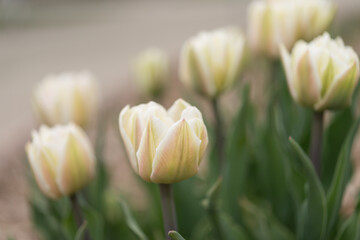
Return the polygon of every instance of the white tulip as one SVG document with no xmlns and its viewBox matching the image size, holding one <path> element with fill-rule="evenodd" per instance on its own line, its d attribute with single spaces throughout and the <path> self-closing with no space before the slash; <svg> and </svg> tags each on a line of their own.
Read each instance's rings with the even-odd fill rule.
<svg viewBox="0 0 360 240">
<path fill-rule="evenodd" d="M 312 108 L 317 111 L 329 109 L 338 109 L 346 107 L 350 105 L 352 94 L 358 81 L 359 75 L 359 59 L 357 55 L 351 47 L 345 46 L 341 38 L 331 39 L 328 32 L 308 43 L 302 41 L 298 41 L 292 51 L 291 56 L 283 45 L 281 48 L 281 55 L 287 78 L 289 89 L 294 100 L 304 106 Z"/>
<path fill-rule="evenodd" d="M 236 80 L 238 80 L 242 69 L 244 54 L 245 41 L 243 35 L 236 28 L 226 28 L 208 32 L 202 32 L 185 43 L 182 49 L 180 60 L 180 78 L 186 86 L 193 89 L 199 93 L 212 98 L 217 96 L 232 86 Z"/>
<path fill-rule="evenodd" d="M 255 52 L 262 53 L 275 58 L 279 56 L 279 44 L 284 45 L 287 49 L 291 49 L 296 41 L 300 39 L 310 40 L 322 33 L 328 28 L 334 17 L 335 13 L 335 7 L 330 1 L 324 0 L 279 0 L 275 1 L 265 0 L 258 0 L 251 3 L 248 9 L 248 33 L 250 46 Z"/>
<path fill-rule="evenodd" d="M 33 103 L 35 111 L 42 123 L 52 126 L 58 124 L 64 124 L 72 122 L 84 127 L 92 120 L 97 109 L 98 99 L 98 90 L 97 85 L 92 74 L 88 72 L 66 72 L 61 74 L 48 76 L 38 85 L 34 92 Z"/>
<path fill-rule="evenodd" d="M 167 81 L 169 81 L 170 75 L 169 65 L 169 61 L 166 53 L 161 50 L 157 48 L 150 48 L 140 54 L 136 59 L 134 65 L 134 73 L 135 79 L 139 87 L 143 94 L 148 95 L 152 97 L 156 97 L 161 94 Z"/>
<path fill-rule="evenodd" d="M 42 126 L 39 131 L 32 131 L 32 142 L 26 145 L 26 150 L 30 165 L 38 185 L 45 195 L 51 198 L 58 198 L 62 196 L 69 196 L 85 186 L 93 177 L 95 172 L 95 156 L 91 145 L 87 136 L 82 129 L 74 124 L 70 124 L 62 126 L 59 125 L 52 128 Z"/>
<path fill-rule="evenodd" d="M 120 132 L 124 142 L 132 167 L 145 181 L 166 184 L 177 182 L 191 177 L 198 172 L 198 167 L 200 163 L 208 142 L 207 131 L 200 112 L 197 108 L 180 99 L 175 102 L 171 108 L 167 111 L 159 104 L 151 102 L 133 107 L 126 106 L 121 112 L 119 118 L 119 122 Z"/>
</svg>

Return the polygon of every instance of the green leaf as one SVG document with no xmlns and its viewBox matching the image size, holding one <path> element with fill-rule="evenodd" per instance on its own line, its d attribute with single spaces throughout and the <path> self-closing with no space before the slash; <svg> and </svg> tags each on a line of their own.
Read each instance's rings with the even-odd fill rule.
<svg viewBox="0 0 360 240">
<path fill-rule="evenodd" d="M 355 211 L 350 218 L 343 222 L 341 226 L 335 239 L 336 240 L 356 240 L 360 239 L 360 200 L 358 200 L 357 206 Z"/>
<path fill-rule="evenodd" d="M 230 216 L 225 213 L 220 213 L 220 226 L 224 233 L 224 239 L 229 240 L 236 240 L 243 239 L 245 240 L 250 239 L 243 228 L 232 220 Z"/>
<path fill-rule="evenodd" d="M 222 178 L 220 176 L 218 179 L 208 191 L 206 194 L 205 198 L 202 202 L 203 207 L 206 209 L 210 208 L 211 206 L 215 205 L 214 201 L 215 202 L 217 197 L 217 193 L 218 193 L 222 182 Z"/>
<path fill-rule="evenodd" d="M 294 234 L 275 216 L 273 214 L 269 207 L 266 207 L 266 202 L 261 202 L 255 203 L 255 201 L 250 201 L 246 198 L 242 198 L 239 203 L 241 208 L 245 226 L 248 230 L 252 237 L 252 238 L 247 237 L 237 238 L 234 239 L 253 239 L 260 240 L 264 239 L 289 240 L 294 240 L 295 238 Z"/>
<path fill-rule="evenodd" d="M 182 237 L 178 232 L 174 231 L 169 231 L 168 235 L 169 235 L 172 240 L 184 240 L 186 239 Z"/>
<path fill-rule="evenodd" d="M 85 198 L 80 194 L 77 194 L 76 196 L 83 213 L 84 216 L 88 224 L 88 226 L 89 232 L 93 240 L 102 240 L 104 237 L 104 221 L 102 216 L 96 209 L 89 205 Z"/>
<path fill-rule="evenodd" d="M 173 184 L 175 207 L 176 208 L 179 231 L 186 239 L 190 237 L 194 227 L 201 218 L 206 214 L 204 209 L 201 205 L 201 200 L 202 200 L 206 190 L 206 183 L 197 177 L 196 176 L 189 179 Z"/>
<path fill-rule="evenodd" d="M 87 226 L 87 222 L 85 220 L 83 223 L 77 231 L 75 236 L 75 240 L 82 240 L 83 238 L 83 236 Z"/>
<path fill-rule="evenodd" d="M 341 149 L 344 145 L 343 143 L 345 142 L 352 125 L 353 125 L 354 121 L 353 115 L 350 109 L 348 109 L 334 113 L 334 115 L 325 131 L 324 135 L 323 146 L 323 154 L 321 168 L 321 176 L 325 189 L 328 189 L 332 182 L 335 171 L 336 166 L 340 155 Z"/>
<path fill-rule="evenodd" d="M 255 121 L 253 104 L 251 104 L 250 97 L 250 89 L 248 85 L 246 85 L 243 90 L 242 95 L 242 105 L 230 129 L 229 130 L 226 155 L 227 154 L 226 162 L 223 173 L 223 181 L 221 193 L 224 209 L 228 215 L 230 215 L 233 219 L 240 220 L 241 216 L 238 206 L 238 198 L 246 192 L 246 189 L 251 188 L 249 183 L 251 178 L 256 176 L 249 170 L 251 163 L 251 151 L 252 153 L 251 143 L 255 141 L 255 135 L 253 132 Z"/>
<path fill-rule="evenodd" d="M 343 144 L 338 161 L 337 162 L 335 171 L 331 185 L 327 195 L 328 227 L 328 233 L 331 230 L 337 218 L 343 195 L 349 175 L 349 173 L 351 166 L 351 161 L 350 161 L 352 145 L 357 132 L 358 127 L 360 123 L 360 117 L 354 124 L 351 129 L 344 144 Z"/>
<path fill-rule="evenodd" d="M 319 240 L 324 239 L 326 231 L 327 215 L 326 202 L 324 190 L 318 177 L 310 160 L 301 148 L 296 141 L 291 138 L 289 138 L 291 145 L 299 156 L 300 163 L 304 170 L 304 172 L 307 178 L 307 195 L 305 200 L 305 204 L 302 211 L 303 211 L 302 216 L 299 220 L 298 237 L 299 239 L 314 240 Z"/>
<path fill-rule="evenodd" d="M 119 200 L 119 203 L 121 206 L 125 215 L 126 223 L 129 228 L 136 237 L 141 240 L 146 240 L 148 239 L 139 226 L 136 221 L 127 205 L 124 200 Z"/>
</svg>

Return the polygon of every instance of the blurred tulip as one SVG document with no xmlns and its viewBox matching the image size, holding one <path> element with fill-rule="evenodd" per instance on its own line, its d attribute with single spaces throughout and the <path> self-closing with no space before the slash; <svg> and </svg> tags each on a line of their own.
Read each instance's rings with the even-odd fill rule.
<svg viewBox="0 0 360 240">
<path fill-rule="evenodd" d="M 52 126 L 58 124 L 65 124 L 73 122 L 84 128 L 93 118 L 97 108 L 98 100 L 98 89 L 96 83 L 92 74 L 88 72 L 66 72 L 59 75 L 53 75 L 45 77 L 35 90 L 33 100 L 34 109 L 42 123 Z"/>
<path fill-rule="evenodd" d="M 59 125 L 51 128 L 42 125 L 38 132 L 33 131 L 32 136 L 32 142 L 26 145 L 26 150 L 29 161 L 36 180 L 40 188 L 44 194 L 51 198 L 58 198 L 62 196 L 68 196 L 74 193 L 88 183 L 92 179 L 95 172 L 95 158 L 93 150 L 88 138 L 82 129 L 72 123 L 62 126 Z"/>
<path fill-rule="evenodd" d="M 340 109 L 350 105 L 352 94 L 358 81 L 359 73 L 359 58 L 351 47 L 345 46 L 341 38 L 334 40 L 331 39 L 328 33 L 326 33 L 309 43 L 302 41 L 298 41 L 292 51 L 291 56 L 287 51 L 284 46 L 281 46 L 281 51 L 282 59 L 286 74 L 289 88 L 292 96 L 295 101 L 304 106 L 312 108 L 317 111 L 329 109 Z"/>
<path fill-rule="evenodd" d="M 250 46 L 255 52 L 262 53 L 272 57 L 279 57 L 279 44 L 283 44 L 287 49 L 291 49 L 296 41 L 300 39 L 310 40 L 322 33 L 328 28 L 334 17 L 336 11 L 334 5 L 330 1 L 324 0 L 264 0 L 251 2 L 248 9 L 248 31 Z"/>
<path fill-rule="evenodd" d="M 166 83 L 170 79 L 169 61 L 166 53 L 159 49 L 155 48 L 150 48 L 140 54 L 135 61 L 134 67 L 134 71 L 135 79 L 138 85 L 143 94 L 148 95 L 152 97 L 158 97 L 162 92 Z"/>
<path fill-rule="evenodd" d="M 200 111 L 183 100 L 180 99 L 175 102 L 171 108 L 167 111 L 159 104 L 151 102 L 133 107 L 126 106 L 121 112 L 119 118 L 120 131 L 133 169 L 146 181 L 151 182 L 167 184 L 178 182 L 191 177 L 196 174 L 203 155 L 208 142 L 207 131 L 202 118 Z"/>
<path fill-rule="evenodd" d="M 242 69 L 244 54 L 245 41 L 243 36 L 238 29 L 232 28 L 226 28 L 208 32 L 202 32 L 187 41 L 183 46 L 180 59 L 180 77 L 183 83 L 188 87 L 193 89 L 199 93 L 209 97 L 214 98 L 233 85 L 234 83 L 238 79 Z"/>
</svg>

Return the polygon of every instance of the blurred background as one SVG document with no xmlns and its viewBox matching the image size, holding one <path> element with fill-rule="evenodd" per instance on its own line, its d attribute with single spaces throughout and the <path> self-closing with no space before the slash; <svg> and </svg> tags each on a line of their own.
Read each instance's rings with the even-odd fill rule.
<svg viewBox="0 0 360 240">
<path fill-rule="evenodd" d="M 0 240 L 12 235 L 17 239 L 38 239 L 30 221 L 27 203 L 26 174 L 24 145 L 30 138 L 31 129 L 39 127 L 33 116 L 31 106 L 31 94 L 37 83 L 46 75 L 71 70 L 89 70 L 95 74 L 101 88 L 102 102 L 99 116 L 110 115 L 111 119 L 115 119 L 123 105 L 137 103 L 139 99 L 130 71 L 131 62 L 139 52 L 150 46 L 157 46 L 166 50 L 170 55 L 173 65 L 173 77 L 169 92 L 164 96 L 166 108 L 178 97 L 184 94 L 177 80 L 177 60 L 179 51 L 184 41 L 198 32 L 228 25 L 237 25 L 246 30 L 246 14 L 247 0 L 217 1 L 213 0 L 185 1 L 149 1 L 65 0 L 0 0 L 0 156 Z M 109 123 L 105 153 L 108 168 L 112 171 L 112 183 L 126 192 L 141 204 L 141 193 L 133 190 L 134 181 L 118 138 L 117 125 Z M 360 54 L 360 0 L 337 0 L 338 10 L 333 32 L 342 36 L 346 44 L 352 46 Z"/>
</svg>

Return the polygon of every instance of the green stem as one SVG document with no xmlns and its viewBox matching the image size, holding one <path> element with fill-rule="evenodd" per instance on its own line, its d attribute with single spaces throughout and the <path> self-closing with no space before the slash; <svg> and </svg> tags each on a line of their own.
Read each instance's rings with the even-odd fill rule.
<svg viewBox="0 0 360 240">
<path fill-rule="evenodd" d="M 224 140 L 223 123 L 220 112 L 219 107 L 219 103 L 218 98 L 214 98 L 213 100 L 212 98 L 212 107 L 215 119 L 215 123 L 216 139 L 215 143 L 217 148 L 218 162 L 219 162 L 220 176 L 225 164 L 225 153 L 224 144 L 225 138 Z"/>
<path fill-rule="evenodd" d="M 71 200 L 73 216 L 74 216 L 76 224 L 77 224 L 77 229 L 79 229 L 82 225 L 84 221 L 80 207 L 78 203 L 77 198 L 75 194 L 74 194 L 70 196 L 70 200 Z M 85 229 L 84 236 L 84 240 L 89 240 L 91 239 L 87 230 L 88 229 Z"/>
<path fill-rule="evenodd" d="M 323 126 L 323 121 L 324 117 L 323 116 L 323 112 L 314 112 L 312 124 L 312 131 L 311 142 L 310 157 L 313 164 L 318 175 L 319 177 L 321 173 L 322 144 Z"/>
<path fill-rule="evenodd" d="M 172 188 L 171 184 L 159 184 L 161 197 L 162 208 L 163 218 L 164 222 L 165 236 L 167 240 L 171 240 L 171 239 L 168 235 L 169 231 L 173 230 L 178 231 L 177 223 L 176 218 L 176 213 L 174 204 Z"/>
</svg>

